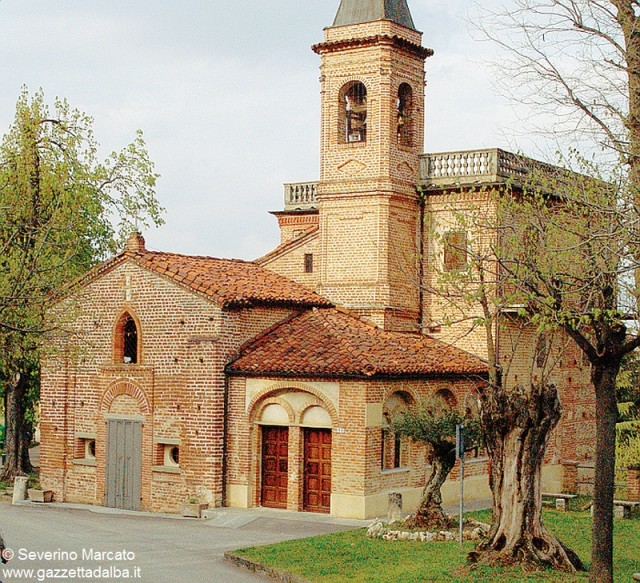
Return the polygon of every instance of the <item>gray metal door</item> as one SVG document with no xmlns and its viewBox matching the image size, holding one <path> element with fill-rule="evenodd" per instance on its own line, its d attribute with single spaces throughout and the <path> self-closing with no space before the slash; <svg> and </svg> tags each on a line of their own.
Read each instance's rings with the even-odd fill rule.
<svg viewBox="0 0 640 583">
<path fill-rule="evenodd" d="M 107 429 L 106 468 L 106 484 L 105 505 L 109 507 L 136 510 L 140 509 L 141 493 L 142 432 L 142 422 L 125 419 L 109 419 Z"/>
</svg>

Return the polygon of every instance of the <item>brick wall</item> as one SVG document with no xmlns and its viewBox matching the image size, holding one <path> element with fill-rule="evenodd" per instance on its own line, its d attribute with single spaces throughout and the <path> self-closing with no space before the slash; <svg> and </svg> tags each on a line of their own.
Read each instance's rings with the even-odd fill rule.
<svg viewBox="0 0 640 583">
<path fill-rule="evenodd" d="M 265 268 L 291 279 L 313 291 L 318 291 L 323 262 L 319 236 L 316 232 L 314 235 L 303 237 L 291 242 L 283 252 L 274 255 L 270 255 L 258 261 Z M 313 267 L 311 272 L 305 271 L 305 258 L 306 254 L 311 254 Z"/>
</svg>

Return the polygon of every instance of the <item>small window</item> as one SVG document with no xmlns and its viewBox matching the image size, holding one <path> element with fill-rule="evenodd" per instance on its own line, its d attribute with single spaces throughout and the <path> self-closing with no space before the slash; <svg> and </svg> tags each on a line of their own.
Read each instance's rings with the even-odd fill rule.
<svg viewBox="0 0 640 583">
<path fill-rule="evenodd" d="M 546 361 L 548 353 L 548 339 L 544 334 L 540 334 L 537 339 L 535 352 L 535 356 L 536 366 L 539 368 L 544 368 Z"/>
<path fill-rule="evenodd" d="M 177 474 L 180 473 L 180 444 L 178 439 L 168 438 L 162 438 L 154 443 L 154 462 L 153 471 Z"/>
<path fill-rule="evenodd" d="M 450 231 L 445 234 L 444 241 L 444 271 L 449 272 L 464 268 L 467 263 L 467 236 L 465 231 Z"/>
<path fill-rule="evenodd" d="M 413 144 L 413 131 L 414 133 L 413 122 L 414 118 L 413 113 L 413 100 L 412 89 L 410 85 L 406 83 L 402 83 L 399 88 L 397 102 L 397 139 L 399 144 L 410 148 Z"/>
<path fill-rule="evenodd" d="M 366 141 L 367 131 L 367 93 L 365 85 L 357 80 L 344 86 L 340 92 L 340 98 L 339 133 L 343 142 L 350 143 Z"/>
<path fill-rule="evenodd" d="M 163 461 L 165 466 L 174 467 L 179 467 L 179 445 L 164 445 L 164 457 Z"/>
<path fill-rule="evenodd" d="M 76 437 L 74 449 L 74 464 L 89 466 L 96 466 L 96 439 L 92 434 L 82 433 L 78 433 Z"/>
<path fill-rule="evenodd" d="M 313 254 L 305 254 L 304 257 L 304 269 L 305 273 L 312 273 L 313 271 Z"/>
<path fill-rule="evenodd" d="M 411 402 L 411 397 L 407 394 L 403 392 L 396 392 L 390 396 L 384 404 L 383 409 L 381 455 L 381 469 L 384 470 L 396 469 L 408 466 L 409 459 L 408 439 L 393 431 L 391 427 L 392 421 L 395 416 L 405 411 Z"/>
<path fill-rule="evenodd" d="M 138 341 L 137 328 L 135 322 L 131 316 L 127 316 L 124 324 L 123 335 L 124 335 L 123 342 L 124 351 L 123 352 L 123 362 L 126 364 L 133 364 L 137 363 L 138 347 Z"/>
<path fill-rule="evenodd" d="M 85 439 L 84 442 L 85 448 L 85 452 L 84 459 L 95 459 L 96 455 L 96 444 L 95 439 Z"/>
<path fill-rule="evenodd" d="M 403 441 L 401 435 L 387 428 L 382 428 L 382 450 L 381 457 L 383 470 L 396 469 L 402 467 L 402 461 Z"/>
</svg>

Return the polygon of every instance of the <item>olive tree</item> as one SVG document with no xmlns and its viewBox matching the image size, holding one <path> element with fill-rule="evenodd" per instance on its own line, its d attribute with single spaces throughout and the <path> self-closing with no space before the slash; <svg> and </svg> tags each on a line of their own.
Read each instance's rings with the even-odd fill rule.
<svg viewBox="0 0 640 583">
<path fill-rule="evenodd" d="M 451 406 L 443 399 L 435 397 L 419 403 L 398 414 L 392 419 L 391 428 L 397 433 L 425 445 L 427 450 L 426 460 L 429 466 L 429 471 L 417 510 L 405 523 L 408 527 L 443 529 L 452 528 L 454 519 L 445 513 L 442 507 L 441 488 L 456 463 L 456 426 L 464 423 L 466 431 L 466 443 L 470 448 L 475 447 L 478 436 L 478 419 L 468 412 L 462 413 Z"/>
</svg>

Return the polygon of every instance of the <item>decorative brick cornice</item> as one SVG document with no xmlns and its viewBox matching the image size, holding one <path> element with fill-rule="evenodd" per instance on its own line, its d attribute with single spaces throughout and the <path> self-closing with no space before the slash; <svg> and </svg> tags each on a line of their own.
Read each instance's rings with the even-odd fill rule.
<svg viewBox="0 0 640 583">
<path fill-rule="evenodd" d="M 396 47 L 405 51 L 424 60 L 434 54 L 433 50 L 416 44 L 406 39 L 396 35 L 385 35 L 382 34 L 373 36 L 360 38 L 354 38 L 342 40 L 319 43 L 312 46 L 312 50 L 316 53 L 321 55 L 353 48 L 362 48 L 380 45 L 387 45 Z"/>
</svg>

